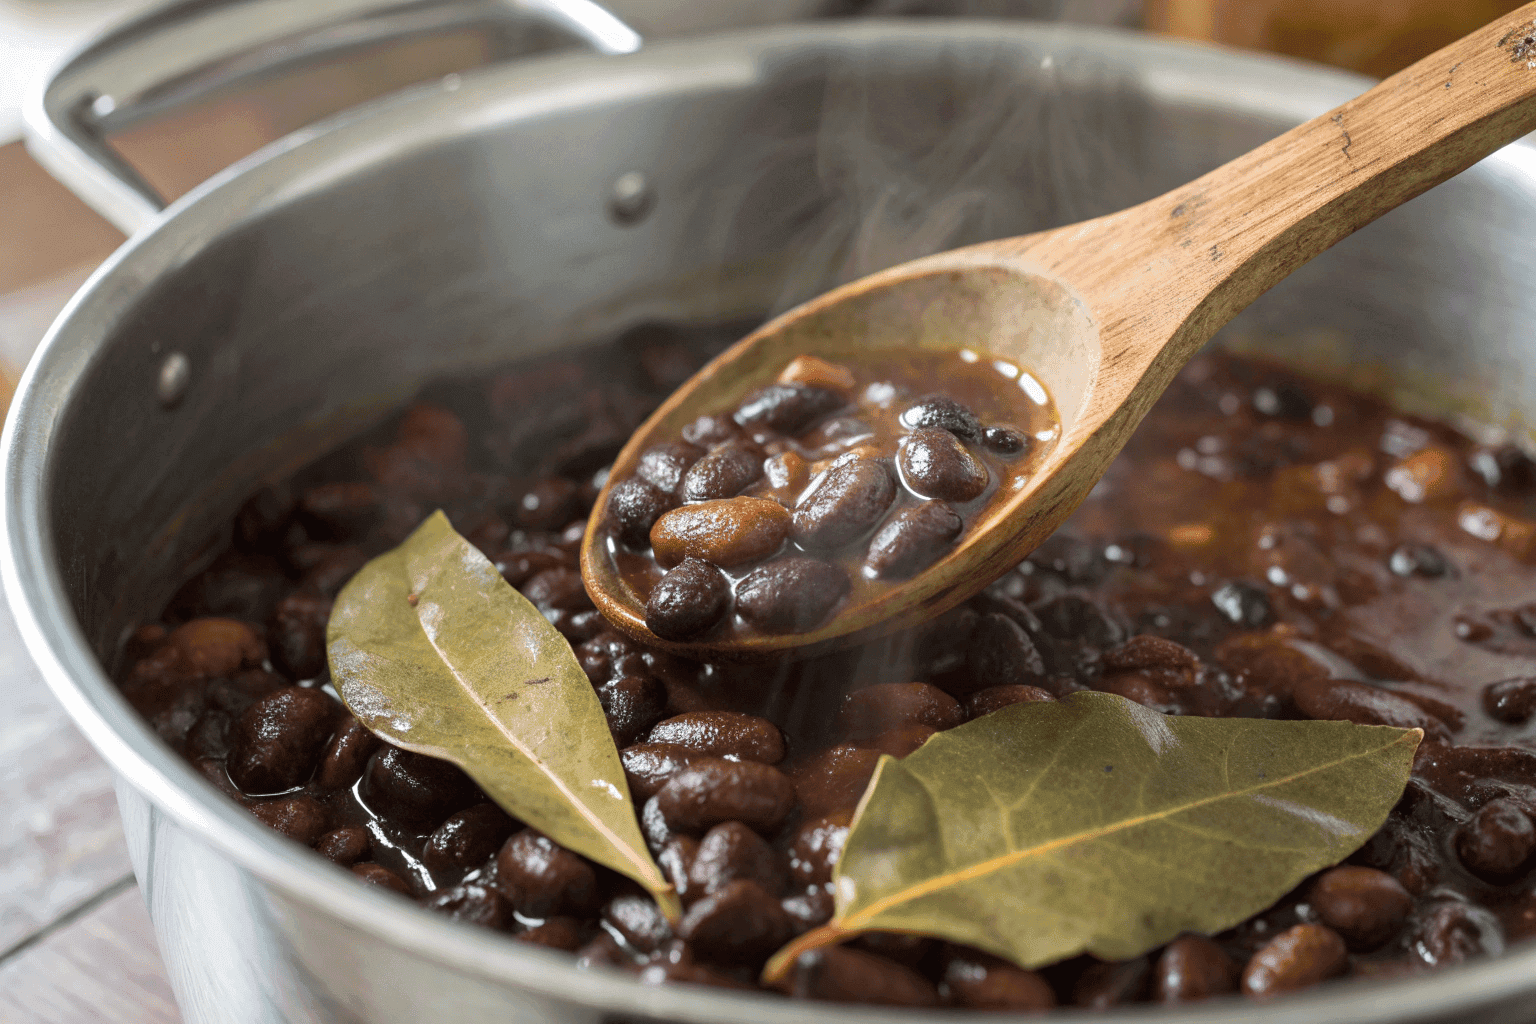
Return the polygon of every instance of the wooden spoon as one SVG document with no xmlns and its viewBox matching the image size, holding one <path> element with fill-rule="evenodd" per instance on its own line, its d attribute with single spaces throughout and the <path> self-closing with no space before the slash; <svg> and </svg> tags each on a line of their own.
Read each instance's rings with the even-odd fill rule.
<svg viewBox="0 0 1536 1024">
<path fill-rule="evenodd" d="M 955 550 L 916 577 L 842 610 L 815 632 L 679 643 L 660 640 L 645 628 L 643 602 L 620 580 L 598 535 L 610 489 L 599 497 L 582 546 L 582 572 L 588 592 L 609 621 L 645 643 L 698 657 L 743 657 L 851 644 L 932 618 L 981 590 L 1045 540 L 1081 502 L 1180 368 L 1230 319 L 1297 268 L 1361 227 L 1536 128 L 1536 6 L 1534 2 L 1413 65 L 1350 101 L 1162 197 L 1108 216 L 1044 232 L 975 245 L 908 262 L 833 290 L 769 322 L 715 359 L 674 393 L 631 439 L 613 464 L 611 481 L 630 477 L 642 450 L 678 435 L 697 415 L 731 409 L 749 392 L 770 382 L 796 354 L 809 353 L 835 360 L 845 353 L 885 347 L 969 347 L 1014 361 L 1034 372 L 1049 388 L 1062 419 L 1061 439 L 1026 486 L 969 528 Z"/>
</svg>

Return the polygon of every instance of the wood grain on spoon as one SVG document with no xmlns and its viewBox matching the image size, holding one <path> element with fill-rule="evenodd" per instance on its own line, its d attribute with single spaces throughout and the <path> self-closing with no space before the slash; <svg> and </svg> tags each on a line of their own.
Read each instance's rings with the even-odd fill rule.
<svg viewBox="0 0 1536 1024">
<path fill-rule="evenodd" d="M 643 603 L 621 582 L 597 536 L 609 493 L 600 495 L 582 547 L 582 569 L 588 591 L 609 621 L 648 644 L 698 656 L 749 656 L 846 645 L 932 618 L 982 589 L 1045 540 L 1083 499 L 1176 373 L 1221 326 L 1298 267 L 1368 223 L 1536 128 L 1536 4 L 1530 4 L 1398 73 L 1356 98 L 1166 195 L 1109 216 L 1044 232 L 976 245 L 909 262 L 838 288 L 775 319 L 716 358 L 674 394 L 635 434 L 613 464 L 610 482 L 630 476 L 643 449 L 674 437 L 699 414 L 732 409 L 747 393 L 770 382 L 796 354 L 809 353 L 829 358 L 873 348 L 917 346 L 979 349 L 1030 367 L 1051 391 L 1062 420 L 1062 438 L 1027 486 L 970 527 L 958 546 L 922 574 L 846 608 L 814 632 L 683 643 L 661 641 L 645 628 Z"/>
</svg>

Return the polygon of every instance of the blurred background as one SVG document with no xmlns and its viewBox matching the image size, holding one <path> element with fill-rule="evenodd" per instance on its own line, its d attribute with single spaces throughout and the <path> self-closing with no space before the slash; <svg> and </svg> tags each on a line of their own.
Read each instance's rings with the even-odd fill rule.
<svg viewBox="0 0 1536 1024">
<path fill-rule="evenodd" d="M 0 682 L 7 694 L 7 714 L 0 719 L 0 1021 L 57 1024 L 102 1020 L 165 1024 L 179 1020 L 127 862 L 108 773 L 46 691 L 20 646 L 8 613 L 0 608 Z M 944 17 L 1025 18 L 1116 26 L 1289 55 L 1383 77 L 1519 5 L 1518 0 L 610 0 L 608 6 L 650 39 L 824 17 Z M 27 154 L 21 139 L 20 107 L 27 90 L 71 49 L 118 20 L 154 6 L 144 0 L 0 0 L 0 402 L 48 325 L 89 272 L 121 243 L 123 235 L 51 179 Z M 363 50 L 210 99 L 163 119 L 137 124 L 111 141 L 165 197 L 174 198 L 233 161 L 317 118 L 404 86 L 472 68 L 495 58 L 498 42 L 484 34 L 457 32 Z"/>
</svg>

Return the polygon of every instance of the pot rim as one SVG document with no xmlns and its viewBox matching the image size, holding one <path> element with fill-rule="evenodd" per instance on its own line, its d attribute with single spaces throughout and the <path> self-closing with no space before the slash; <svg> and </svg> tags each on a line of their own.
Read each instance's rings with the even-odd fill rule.
<svg viewBox="0 0 1536 1024">
<path fill-rule="evenodd" d="M 58 472 L 51 441 L 77 386 L 147 287 L 195 259 L 209 243 L 305 191 L 374 163 L 435 145 L 509 117 L 577 108 L 595 97 L 755 82 L 765 61 L 831 42 L 1013 40 L 1025 44 L 1075 43 L 1098 58 L 1141 75 L 1150 91 L 1167 99 L 1243 108 L 1305 120 L 1351 97 L 1371 84 L 1363 77 L 1295 61 L 1107 29 L 971 20 L 908 22 L 867 21 L 778 27 L 660 43 L 629 56 L 557 55 L 464 74 L 376 101 L 286 137 L 218 174 L 176 202 L 97 269 L 56 320 L 22 376 L 0 440 L 3 451 L 0 580 L 30 656 L 72 719 L 116 773 L 187 830 L 290 899 L 440 966 L 595 1010 L 646 1014 L 675 1021 L 785 1024 L 806 1019 L 807 1005 L 760 993 L 727 993 L 694 986 L 648 986 L 618 972 L 579 970 L 568 954 L 535 949 L 481 929 L 465 927 L 357 882 L 266 827 L 229 800 L 163 744 L 108 677 L 77 621 L 56 561 L 49 506 L 49 481 Z M 1260 1019 L 1277 1024 L 1408 1022 L 1536 998 L 1536 942 L 1522 949 L 1410 979 L 1334 986 L 1261 1005 L 1230 998 L 1173 1010 L 1146 1006 L 1094 1017 L 1103 1024 L 1159 1019 L 1205 1022 Z M 859 1024 L 890 1020 L 892 1008 L 816 1004 L 816 1019 Z M 1536 145 L 1521 142 L 1492 157 L 1536 182 Z M 970 1011 L 908 1011 L 903 1020 L 951 1020 Z"/>
</svg>

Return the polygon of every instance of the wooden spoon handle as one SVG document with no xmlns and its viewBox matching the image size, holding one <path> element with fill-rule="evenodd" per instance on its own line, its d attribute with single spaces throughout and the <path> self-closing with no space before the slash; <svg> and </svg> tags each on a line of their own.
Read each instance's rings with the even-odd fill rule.
<svg viewBox="0 0 1536 1024">
<path fill-rule="evenodd" d="M 1058 249 L 1048 261 L 1069 281 L 1090 281 L 1085 298 L 1102 310 L 1135 310 L 1143 328 L 1150 317 L 1174 327 L 1172 342 L 1160 353 L 1124 353 L 1137 363 L 1149 356 L 1172 372 L 1237 313 L 1300 266 L 1372 220 L 1451 177 L 1536 128 L 1536 2 L 1432 54 L 1333 111 L 1300 126 L 1161 198 L 1093 223 L 1078 252 L 1093 262 L 1069 268 L 1082 257 Z M 1125 323 L 1106 325 L 1105 340 L 1145 338 L 1148 332 Z"/>
</svg>

